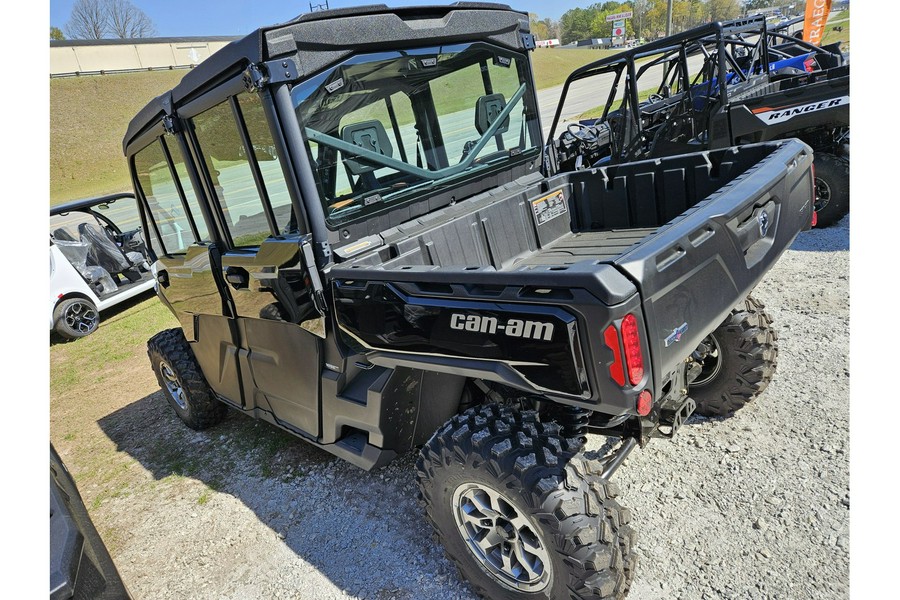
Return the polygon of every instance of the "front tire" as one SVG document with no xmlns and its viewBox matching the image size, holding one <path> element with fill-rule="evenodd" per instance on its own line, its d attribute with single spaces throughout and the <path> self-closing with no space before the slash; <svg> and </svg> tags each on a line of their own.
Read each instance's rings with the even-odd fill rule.
<svg viewBox="0 0 900 600">
<path fill-rule="evenodd" d="M 195 430 L 203 430 L 219 423 L 226 416 L 227 408 L 222 402 L 218 401 L 206 381 L 183 334 L 182 329 L 168 329 L 157 334 L 148 341 L 148 357 L 166 398 L 180 419 L 189 427 Z"/>
<path fill-rule="evenodd" d="M 689 385 L 689 393 L 697 405 L 695 412 L 700 415 L 710 417 L 730 416 L 764 391 L 773 378 L 777 363 L 777 335 L 771 325 L 772 319 L 764 309 L 764 305 L 749 295 L 741 306 L 734 309 L 726 320 L 704 340 L 696 354 L 700 354 L 701 371 Z"/>
<path fill-rule="evenodd" d="M 636 534 L 629 525 L 630 511 L 617 503 L 618 487 L 600 477 L 600 465 L 577 454 L 577 447 L 561 436 L 558 424 L 540 422 L 533 411 L 522 412 L 495 405 L 483 405 L 450 419 L 424 446 L 417 462 L 417 478 L 426 516 L 449 557 L 478 594 L 491 600 L 554 599 L 565 598 L 623 599 L 633 579 L 636 557 L 632 554 Z"/>
<path fill-rule="evenodd" d="M 817 228 L 827 227 L 839 221 L 849 212 L 850 202 L 849 163 L 844 159 L 832 154 L 824 153 L 816 153 L 814 158 L 815 178 L 815 208 L 817 215 Z"/>
<path fill-rule="evenodd" d="M 79 297 L 72 297 L 60 301 L 54 310 L 54 331 L 62 337 L 68 340 L 72 340 L 85 337 L 96 331 L 99 325 L 99 312 L 95 304 L 89 300 Z"/>
</svg>

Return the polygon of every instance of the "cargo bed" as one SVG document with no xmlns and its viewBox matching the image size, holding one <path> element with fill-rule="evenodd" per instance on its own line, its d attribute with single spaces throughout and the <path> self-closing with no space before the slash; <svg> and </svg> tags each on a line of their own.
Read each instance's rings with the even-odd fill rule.
<svg viewBox="0 0 900 600">
<path fill-rule="evenodd" d="M 357 352 L 375 352 L 372 361 L 387 366 L 406 365 L 458 373 L 491 370 L 480 376 L 538 392 L 597 403 L 607 384 L 593 366 L 609 360 L 598 331 L 628 311 L 640 311 L 649 341 L 653 381 L 659 389 L 667 376 L 752 288 L 800 230 L 809 228 L 812 212 L 811 151 L 799 141 L 789 140 L 677 156 L 561 174 L 546 180 L 525 178 L 493 191 L 410 221 L 336 252 L 343 260 L 326 274 L 332 285 L 338 324 L 348 344 Z M 446 326 L 457 312 L 492 314 L 498 320 L 538 315 L 556 331 L 569 330 L 569 336 L 543 342 L 560 344 L 551 348 L 532 343 L 512 343 L 500 336 L 463 343 Z M 442 358 L 433 365 L 401 357 L 401 353 L 426 351 Z M 507 365 L 465 363 L 504 357 Z M 681 344 L 664 342 L 676 330 Z M 507 368 L 517 361 L 539 366 Z"/>
</svg>

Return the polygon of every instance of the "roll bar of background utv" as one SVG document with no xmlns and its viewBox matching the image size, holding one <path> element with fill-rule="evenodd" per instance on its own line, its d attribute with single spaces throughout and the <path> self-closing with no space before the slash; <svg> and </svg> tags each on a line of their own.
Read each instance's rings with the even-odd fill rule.
<svg viewBox="0 0 900 600">
<path fill-rule="evenodd" d="M 642 57 L 674 50 L 688 42 L 705 38 L 715 38 L 717 42 L 717 50 L 721 56 L 725 56 L 726 37 L 743 33 L 760 34 L 762 47 L 762 61 L 767 70 L 768 60 L 767 45 L 764 40 L 768 33 L 765 18 L 760 16 L 726 22 L 712 22 L 675 35 L 624 51 L 611 57 L 603 58 L 576 69 L 566 79 L 548 135 L 547 143 L 551 143 L 561 118 L 562 112 L 571 84 L 594 75 L 604 67 L 620 62 L 626 61 L 632 64 Z M 725 87 L 725 61 L 719 59 L 718 82 L 723 102 L 727 102 L 727 91 Z"/>
</svg>

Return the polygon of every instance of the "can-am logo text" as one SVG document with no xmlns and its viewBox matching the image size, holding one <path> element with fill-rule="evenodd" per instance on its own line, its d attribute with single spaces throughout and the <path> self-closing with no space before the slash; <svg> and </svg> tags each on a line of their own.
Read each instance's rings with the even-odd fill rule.
<svg viewBox="0 0 900 600">
<path fill-rule="evenodd" d="M 546 341 L 551 341 L 555 325 L 551 323 L 517 319 L 510 319 L 504 324 L 495 317 L 455 313 L 450 316 L 450 328 L 457 330 L 494 334 L 501 332 L 510 337 L 527 338 Z"/>
</svg>

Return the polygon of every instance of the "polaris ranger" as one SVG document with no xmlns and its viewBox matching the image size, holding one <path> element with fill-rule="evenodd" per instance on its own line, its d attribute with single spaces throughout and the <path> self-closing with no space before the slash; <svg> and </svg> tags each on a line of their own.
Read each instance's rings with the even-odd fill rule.
<svg viewBox="0 0 900 600">
<path fill-rule="evenodd" d="M 563 119 L 571 91 L 590 89 L 593 96 L 606 103 L 566 127 L 557 141 L 557 149 L 563 156 L 559 168 L 565 170 L 742 144 L 795 137 L 809 144 L 815 152 L 817 226 L 823 227 L 839 221 L 849 211 L 849 65 L 840 51 L 840 43 L 820 47 L 798 40 L 785 32 L 768 30 L 763 16 L 722 23 L 712 23 L 597 61 L 575 70 L 566 81 L 549 137 L 553 138 Z M 575 165 L 576 157 L 585 157 Z"/>
<path fill-rule="evenodd" d="M 189 427 L 200 430 L 220 422 L 229 408 L 273 424 L 366 470 L 418 447 L 418 483 L 426 516 L 463 575 L 484 598 L 621 598 L 627 593 L 635 571 L 634 531 L 611 478 L 630 452 L 655 437 L 671 437 L 692 413 L 727 415 L 758 395 L 773 377 L 777 347 L 769 316 L 748 294 L 812 218 L 812 151 L 796 139 L 556 174 L 545 160 L 529 52 L 534 46 L 527 15 L 496 4 L 458 3 L 448 6 L 391 9 L 381 5 L 304 15 L 286 24 L 261 29 L 219 51 L 135 116 L 123 141 L 153 253 L 159 296 L 182 324 L 148 342 L 149 360 L 173 409 Z M 581 452 L 589 432 L 620 439 L 609 456 L 591 460 Z"/>
</svg>

